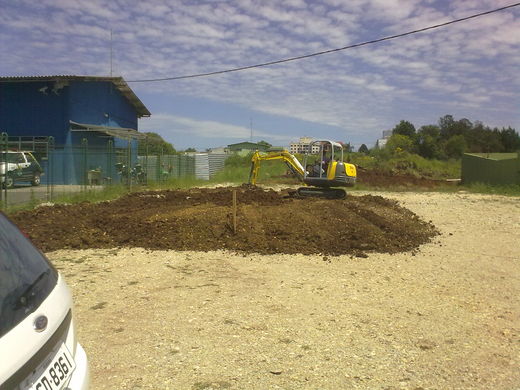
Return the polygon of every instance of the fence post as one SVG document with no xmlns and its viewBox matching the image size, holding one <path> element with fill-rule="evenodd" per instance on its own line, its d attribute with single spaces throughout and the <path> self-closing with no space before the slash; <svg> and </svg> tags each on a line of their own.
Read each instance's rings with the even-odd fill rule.
<svg viewBox="0 0 520 390">
<path fill-rule="evenodd" d="M 83 154 L 83 183 L 84 189 L 86 192 L 87 186 L 88 173 L 87 166 L 87 158 L 88 140 L 84 137 L 81 141 L 82 150 Z"/>
<path fill-rule="evenodd" d="M 131 141 L 129 138 L 127 141 L 127 184 L 129 191 L 131 191 L 132 183 L 132 169 L 131 162 L 132 164 L 131 157 Z"/>
<path fill-rule="evenodd" d="M 8 171 L 7 153 L 8 149 L 8 135 L 6 132 L 2 132 L 0 136 L 0 144 L 2 156 L 2 160 L 4 163 L 4 171 L 2 174 L 3 178 L 2 185 L 2 189 L 0 189 L 0 201 L 2 197 L 1 194 L 3 189 L 4 193 L 3 199 L 4 209 L 7 209 L 7 187 L 6 183 Z"/>
<path fill-rule="evenodd" d="M 47 198 L 48 202 L 52 202 L 53 198 L 54 180 L 54 168 L 53 164 L 54 146 L 54 137 L 48 137 L 46 145 L 47 163 L 48 170 L 47 175 Z"/>
<path fill-rule="evenodd" d="M 148 167 L 149 162 L 148 158 L 149 152 L 149 145 L 148 140 L 146 137 L 145 152 L 145 173 L 146 183 L 147 187 L 149 183 L 148 180 L 149 180 L 148 171 L 149 165 Z"/>
<path fill-rule="evenodd" d="M 113 140 L 109 139 L 107 143 L 107 169 L 105 177 L 104 181 L 103 179 L 104 184 L 112 184 L 113 182 L 113 161 Z"/>
<path fill-rule="evenodd" d="M 157 154 L 156 165 L 156 180 L 159 184 L 161 180 L 161 158 L 162 150 L 161 152 Z"/>
</svg>

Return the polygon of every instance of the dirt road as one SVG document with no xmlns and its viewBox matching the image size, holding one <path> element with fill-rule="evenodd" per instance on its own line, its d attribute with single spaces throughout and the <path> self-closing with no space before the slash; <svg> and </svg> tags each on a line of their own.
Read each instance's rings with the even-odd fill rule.
<svg viewBox="0 0 520 390">
<path fill-rule="evenodd" d="M 520 383 L 520 215 L 520 199 L 467 194 L 403 193 L 383 193 L 383 197 L 395 199 L 426 221 L 431 221 L 442 234 L 416 250 L 395 254 L 367 252 L 369 257 L 317 255 L 237 255 L 226 251 L 200 252 L 166 250 L 118 249 L 59 250 L 48 254 L 65 277 L 74 293 L 78 334 L 90 357 L 94 389 L 497 389 L 520 389 Z"/>
</svg>

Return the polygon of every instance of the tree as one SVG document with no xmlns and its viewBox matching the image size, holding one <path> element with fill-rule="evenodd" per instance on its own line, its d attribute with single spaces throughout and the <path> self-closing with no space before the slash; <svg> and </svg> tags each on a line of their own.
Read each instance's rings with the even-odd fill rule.
<svg viewBox="0 0 520 390">
<path fill-rule="evenodd" d="M 415 137 L 416 131 L 416 130 L 413 124 L 407 121 L 403 120 L 401 120 L 399 124 L 395 126 L 393 130 L 392 129 L 392 134 L 396 134 L 406 136 L 412 139 Z"/>
<path fill-rule="evenodd" d="M 404 151 L 411 153 L 414 151 L 414 144 L 413 140 L 409 137 L 404 135 L 398 134 L 393 134 L 389 139 L 386 144 L 384 148 L 391 151 L 393 153 Z"/>
<path fill-rule="evenodd" d="M 369 153 L 369 151 L 368 147 L 364 144 L 363 144 L 359 147 L 358 151 L 359 153 L 363 153 L 365 154 Z"/>
<path fill-rule="evenodd" d="M 436 158 L 441 158 L 442 154 L 439 141 L 440 141 L 440 128 L 435 125 L 427 125 L 421 127 L 418 131 L 416 137 L 416 147 L 419 155 L 423 157 L 431 159 Z"/>
<path fill-rule="evenodd" d="M 466 136 L 467 148 L 469 152 L 479 153 L 502 152 L 504 151 L 504 147 L 501 141 L 500 134 L 498 131 L 493 132 L 490 128 L 483 125 L 482 123 L 478 122 L 468 133 Z"/>
<path fill-rule="evenodd" d="M 192 153 L 196 152 L 196 149 L 192 147 L 190 147 L 186 149 L 183 151 L 186 153 Z"/>
<path fill-rule="evenodd" d="M 152 132 L 145 132 L 146 137 L 145 140 L 139 142 L 138 149 L 138 155 L 145 155 L 149 154 L 156 155 L 160 154 L 169 155 L 175 154 L 177 153 L 174 147 L 171 143 L 165 141 L 159 134 Z"/>
<path fill-rule="evenodd" d="M 440 130 L 442 136 L 445 137 L 450 133 L 455 121 L 452 115 L 444 115 L 446 116 L 440 118 L 438 123 Z"/>
<path fill-rule="evenodd" d="M 439 119 L 439 124 L 441 135 L 444 140 L 448 140 L 452 136 L 457 135 L 461 135 L 466 136 L 470 132 L 474 125 L 468 119 L 464 118 L 456 121 L 452 115 L 446 115 Z"/>
<path fill-rule="evenodd" d="M 454 135 L 445 143 L 444 147 L 447 157 L 452 158 L 460 158 L 464 152 L 467 146 L 465 139 L 463 135 Z"/>
<path fill-rule="evenodd" d="M 272 145 L 272 144 L 269 143 L 263 140 L 260 141 L 256 144 L 265 146 L 265 149 L 267 149 L 273 146 Z"/>
<path fill-rule="evenodd" d="M 508 127 L 507 129 L 503 128 L 499 131 L 501 142 L 503 146 L 505 152 L 515 152 L 520 150 L 520 136 L 514 128 Z"/>
<path fill-rule="evenodd" d="M 472 122 L 465 118 L 462 118 L 456 122 L 452 132 L 453 135 L 461 135 L 465 136 L 472 128 L 473 126 Z"/>
</svg>

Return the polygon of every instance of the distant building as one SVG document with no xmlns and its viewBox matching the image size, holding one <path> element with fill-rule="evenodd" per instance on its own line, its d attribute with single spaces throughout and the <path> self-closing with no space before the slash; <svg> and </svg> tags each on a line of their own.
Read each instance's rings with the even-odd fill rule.
<svg viewBox="0 0 520 390">
<path fill-rule="evenodd" d="M 381 148 L 385 146 L 388 140 L 392 135 L 392 130 L 386 130 L 382 132 L 382 138 L 378 139 L 376 142 L 376 148 Z"/>
<path fill-rule="evenodd" d="M 309 150 L 310 146 L 310 143 L 315 140 L 314 139 L 310 137 L 300 137 L 298 142 L 294 142 L 290 143 L 290 153 L 293 154 L 299 153 L 302 154 L 308 153 L 315 154 L 319 153 L 319 146 L 317 145 L 313 145 L 312 150 Z"/>
<path fill-rule="evenodd" d="M 222 146 L 220 147 L 210 148 L 208 151 L 208 153 L 215 154 L 229 154 L 230 152 L 230 151 L 229 147 L 226 147 Z"/>
<path fill-rule="evenodd" d="M 239 143 L 231 144 L 227 146 L 228 149 L 230 153 L 246 154 L 257 150 L 261 151 L 265 151 L 269 148 L 268 147 L 267 145 L 249 142 L 241 142 Z"/>
</svg>

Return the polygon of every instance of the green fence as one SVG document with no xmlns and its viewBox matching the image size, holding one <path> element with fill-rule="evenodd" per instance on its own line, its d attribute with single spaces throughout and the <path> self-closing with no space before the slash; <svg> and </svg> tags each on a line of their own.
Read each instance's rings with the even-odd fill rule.
<svg viewBox="0 0 520 390">
<path fill-rule="evenodd" d="M 499 185 L 507 185 L 520 184 L 520 160 L 519 153 L 486 153 L 482 154 L 464 154 L 462 160 L 462 181 L 464 184 L 479 183 L 483 183 Z"/>
<path fill-rule="evenodd" d="M 175 179 L 192 178 L 208 180 L 224 167 L 224 162 L 228 155 L 221 154 L 196 153 L 192 155 L 167 155 L 162 152 L 156 153 L 147 153 L 150 149 L 145 140 L 140 149 L 136 140 L 115 140 L 78 138 L 78 142 L 73 145 L 55 145 L 52 137 L 11 137 L 2 132 L 0 140 L 0 166 L 4 167 L 0 174 L 3 184 L 7 175 L 16 179 L 12 184 L 10 180 L 8 185 L 3 185 L 0 194 L 0 206 L 4 208 L 31 203 L 52 202 L 60 196 L 81 192 L 101 190 L 114 185 L 125 186 L 131 189 L 137 186 L 142 187 Z M 29 154 L 24 152 L 31 152 L 43 171 L 37 184 L 29 175 L 22 174 L 23 166 L 10 163 L 8 169 L 5 169 L 8 159 L 13 159 L 15 154 Z M 142 155 L 138 155 L 138 150 L 145 151 Z"/>
<path fill-rule="evenodd" d="M 137 156 L 138 145 L 136 141 L 116 142 L 110 140 L 96 143 L 83 138 L 77 145 L 54 145 L 53 137 L 10 137 L 5 133 L 0 134 L 0 176 L 1 180 L 0 207 L 4 209 L 14 206 L 52 202 L 59 197 L 80 192 L 101 190 L 110 186 L 121 185 L 129 187 L 142 186 L 178 178 L 195 177 L 195 157 L 186 155 L 165 155 L 161 153 L 153 153 Z M 42 170 L 41 181 L 37 183 L 26 175 L 23 164 L 16 164 L 15 157 L 20 154 L 29 155 L 34 156 Z"/>
<path fill-rule="evenodd" d="M 195 159 L 193 156 L 185 155 L 167 155 L 159 154 L 157 155 L 150 155 L 138 156 L 138 162 L 141 167 L 146 173 L 148 181 L 162 182 L 171 179 L 190 177 L 195 177 Z"/>
</svg>

